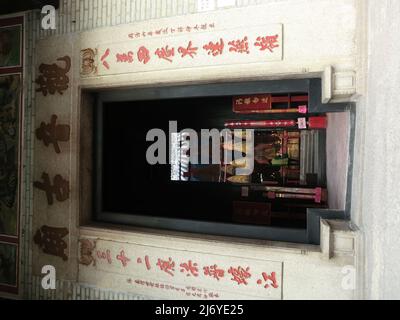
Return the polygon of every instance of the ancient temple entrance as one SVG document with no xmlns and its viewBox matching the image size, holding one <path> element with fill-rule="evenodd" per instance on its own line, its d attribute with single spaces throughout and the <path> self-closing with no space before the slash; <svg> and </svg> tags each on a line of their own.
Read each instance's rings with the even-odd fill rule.
<svg viewBox="0 0 400 320">
<path fill-rule="evenodd" d="M 329 112 L 316 112 L 309 90 L 290 90 L 283 85 L 276 93 L 256 87 L 246 89 L 246 94 L 231 94 L 221 91 L 210 96 L 193 95 L 171 98 L 171 90 L 166 97 L 156 98 L 152 96 L 136 99 L 125 96 L 122 102 L 115 92 L 101 94 L 96 111 L 97 158 L 98 174 L 95 183 L 98 187 L 97 210 L 101 207 L 100 220 L 115 220 L 118 214 L 125 221 L 158 221 L 163 218 L 173 230 L 177 220 L 186 225 L 204 223 L 211 227 L 232 226 L 244 231 L 248 227 L 274 228 L 297 231 L 306 230 L 308 225 L 307 216 L 309 209 L 330 209 L 327 173 L 327 133 Z M 167 146 L 167 156 L 161 157 L 162 150 L 157 148 L 163 144 Z M 193 141 L 193 134 L 196 138 L 196 151 L 187 146 Z M 203 136 L 204 130 L 216 131 L 217 135 Z M 160 137 L 150 134 L 154 129 L 166 134 Z M 148 156 L 150 148 L 156 161 L 149 161 Z M 243 173 L 251 160 L 251 171 Z M 199 231 L 214 233 L 210 227 Z M 251 150 L 247 145 L 250 135 L 252 139 Z M 171 133 L 171 122 L 175 127 Z"/>
</svg>

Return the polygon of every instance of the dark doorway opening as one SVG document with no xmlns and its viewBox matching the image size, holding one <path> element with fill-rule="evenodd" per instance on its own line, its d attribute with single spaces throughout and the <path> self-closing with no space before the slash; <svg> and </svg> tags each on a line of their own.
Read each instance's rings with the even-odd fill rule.
<svg viewBox="0 0 400 320">
<path fill-rule="evenodd" d="M 310 210 L 329 210 L 327 190 L 326 163 L 326 105 L 320 105 L 320 79 L 308 79 L 173 87 L 148 88 L 131 90 L 113 90 L 97 93 L 97 100 L 93 115 L 94 120 L 93 139 L 94 161 L 93 190 L 93 213 L 96 221 L 189 232 L 283 241 L 308 243 L 310 238 Z M 169 133 L 169 121 L 177 121 L 177 131 L 182 133 L 187 127 L 198 133 L 203 129 L 232 130 L 232 138 L 238 133 L 246 138 L 246 130 L 254 130 L 254 170 L 246 176 L 236 174 L 241 158 L 217 164 L 189 163 L 190 153 L 181 153 L 174 163 L 150 164 L 146 156 L 147 149 L 155 142 L 145 140 L 149 131 L 156 127 L 166 133 L 167 157 L 178 147 L 171 145 Z M 240 153 L 245 157 L 245 152 L 233 142 L 229 145 L 222 136 L 218 146 L 221 153 L 227 150 Z M 257 103 L 253 109 L 245 102 L 250 98 L 257 102 L 266 95 L 269 99 L 268 108 Z M 332 112 L 346 111 L 346 106 L 333 105 Z M 313 219 L 311 226 L 320 228 Z M 181 143 L 181 136 L 173 136 Z"/>
</svg>

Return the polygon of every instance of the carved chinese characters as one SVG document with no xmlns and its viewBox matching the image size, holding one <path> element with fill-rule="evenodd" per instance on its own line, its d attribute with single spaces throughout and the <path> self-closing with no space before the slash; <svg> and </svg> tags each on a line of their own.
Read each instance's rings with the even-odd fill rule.
<svg viewBox="0 0 400 320">
<path fill-rule="evenodd" d="M 269 276 L 265 271 L 264 273 L 263 271 L 262 276 L 264 278 L 257 280 L 257 284 L 260 285 L 264 285 L 264 288 L 267 289 L 271 286 L 271 287 L 276 289 L 277 288 L 279 287 L 276 276 L 276 272 L 272 272 Z"/>
<path fill-rule="evenodd" d="M 222 38 L 218 39 L 220 40 L 215 42 L 211 41 L 203 46 L 203 49 L 206 50 L 208 55 L 216 56 L 224 54 L 223 53 L 225 44 L 223 39 Z"/>
<path fill-rule="evenodd" d="M 184 262 L 180 264 L 181 269 L 179 271 L 185 274 L 189 277 L 190 276 L 198 277 L 198 264 L 194 262 L 191 261 L 193 260 L 189 260 L 186 262 Z"/>
<path fill-rule="evenodd" d="M 246 285 L 248 284 L 247 279 L 251 278 L 250 268 L 248 267 L 244 268 L 240 266 L 236 267 L 230 267 L 228 271 L 228 273 L 232 275 L 232 276 L 231 280 L 236 282 L 239 285 L 244 284 L 242 285 Z"/>
<path fill-rule="evenodd" d="M 228 42 L 229 47 L 230 45 L 229 51 L 231 52 L 244 53 L 248 54 L 250 53 L 249 48 L 248 37 L 246 36 L 242 39 L 235 40 Z"/>
<path fill-rule="evenodd" d="M 167 259 L 157 258 L 157 263 L 155 263 L 156 269 L 164 273 L 169 277 L 174 277 L 178 271 L 186 277 L 201 277 L 205 276 L 218 281 L 222 279 L 226 279 L 238 285 L 242 285 L 247 286 L 254 277 L 254 273 L 251 270 L 250 266 L 241 266 L 231 265 L 228 269 L 224 269 L 216 264 L 212 265 L 207 265 L 200 268 L 199 263 L 189 259 L 178 264 L 173 258 L 169 257 Z M 275 289 L 279 287 L 275 271 L 270 273 L 264 272 L 257 274 L 257 278 L 254 282 L 258 285 L 263 285 L 265 289 L 270 287 Z M 126 268 L 131 260 L 126 255 L 125 251 L 123 250 L 116 256 L 116 260 L 120 261 L 122 267 Z M 145 259 L 146 268 L 149 272 L 152 268 L 151 267 L 150 257 L 146 254 Z M 144 263 L 140 257 L 136 261 L 138 265 Z M 110 255 L 109 265 L 113 263 Z M 121 252 L 123 255 L 123 259 L 121 259 Z M 179 268 L 175 267 L 179 264 Z"/>
<path fill-rule="evenodd" d="M 162 36 L 177 34 L 182 33 L 203 32 L 207 30 L 211 30 L 215 28 L 215 22 L 207 23 L 205 22 L 200 24 L 186 25 L 182 25 L 171 27 L 165 27 L 153 30 L 145 30 L 128 33 L 128 38 L 134 39 L 150 37 L 164 35 Z"/>
<path fill-rule="evenodd" d="M 81 50 L 81 74 L 84 75 L 88 75 L 92 73 L 96 73 L 97 72 L 97 68 L 95 65 L 95 59 L 97 54 L 97 50 L 95 49 L 88 48 Z"/>
<path fill-rule="evenodd" d="M 227 29 L 220 31 L 186 34 L 176 32 L 174 37 L 149 37 L 137 34 L 130 34 L 131 41 L 102 44 L 97 46 L 98 54 L 98 67 L 96 75 L 120 74 L 146 71 L 221 65 L 257 63 L 262 63 L 283 60 L 283 29 L 281 24 L 273 24 L 265 26 L 253 27 L 245 29 L 241 28 Z M 82 58 L 82 70 L 88 70 L 81 75 L 93 75 L 94 64 L 93 60 L 94 52 L 84 48 Z"/>
<path fill-rule="evenodd" d="M 54 203 L 53 194 L 57 201 L 61 202 L 69 199 L 69 182 L 60 175 L 56 175 L 53 179 L 53 183 L 51 183 L 49 175 L 45 172 L 43 172 L 42 177 L 43 182 L 35 181 L 33 186 L 44 191 L 46 194 L 48 204 L 51 205 Z"/>
<path fill-rule="evenodd" d="M 153 56 L 170 63 L 174 63 L 174 59 L 178 52 L 181 59 L 188 56 L 194 60 L 199 51 L 199 47 L 194 45 L 194 40 L 189 40 L 187 44 L 174 47 L 169 45 L 159 46 L 152 52 L 150 47 L 142 45 L 135 51 L 133 47 L 127 51 L 120 51 L 115 53 L 115 63 L 123 63 L 134 64 L 136 59 L 140 63 L 146 64 L 151 60 Z M 243 38 L 237 39 L 233 39 L 227 42 L 222 38 L 202 44 L 198 43 L 203 51 L 210 57 L 220 56 L 231 53 L 244 54 L 250 54 L 251 52 L 248 37 L 244 36 Z M 273 36 L 256 37 L 258 38 L 253 44 L 253 49 L 259 51 L 263 51 L 267 50 L 273 54 L 275 49 L 280 47 L 280 42 L 279 35 Z M 82 70 L 87 70 L 81 74 L 90 74 L 94 69 L 93 59 L 88 57 L 90 53 L 85 53 L 82 57 Z M 112 67 L 106 59 L 111 54 L 111 49 L 107 48 L 101 58 L 101 62 L 105 68 L 109 70 Z M 179 59 L 175 61 L 179 64 Z M 90 50 L 86 48 L 84 51 Z"/>
<path fill-rule="evenodd" d="M 150 53 L 148 49 L 146 47 L 142 46 L 138 49 L 137 57 L 138 55 L 138 61 L 144 63 L 142 64 L 147 64 L 149 62 L 150 58 Z"/>
<path fill-rule="evenodd" d="M 32 124 L 34 141 L 30 143 L 34 147 L 33 168 L 29 180 L 33 206 L 31 242 L 32 246 L 32 273 L 39 276 L 43 265 L 53 265 L 56 269 L 58 278 L 64 279 L 79 264 L 76 258 L 78 251 L 78 241 L 73 241 L 76 230 L 76 225 L 73 220 L 71 188 L 75 170 L 71 166 L 71 156 L 73 129 L 75 115 L 72 111 L 77 93 L 74 94 L 74 87 L 79 84 L 73 80 L 79 72 L 79 50 L 75 52 L 74 47 L 76 36 L 72 35 L 62 35 L 58 37 L 51 37 L 37 42 L 34 53 L 36 63 L 32 97 L 34 101 L 35 111 L 34 123 Z M 91 66 L 91 53 L 87 53 L 85 57 L 87 66 Z"/>
<path fill-rule="evenodd" d="M 90 267 L 95 267 L 99 276 L 109 277 L 116 280 L 114 277 L 122 277 L 119 281 L 125 281 L 132 290 L 144 290 L 149 289 L 155 295 L 168 296 L 169 292 L 174 291 L 182 297 L 207 299 L 228 298 L 236 296 L 246 297 L 272 298 L 277 299 L 281 298 L 282 290 L 282 262 L 240 258 L 231 256 L 175 250 L 163 248 L 156 248 L 119 243 L 98 239 L 94 240 L 82 239 L 80 263 L 86 267 L 80 269 L 83 278 L 92 272 Z"/>
<path fill-rule="evenodd" d="M 79 263 L 88 266 L 92 264 L 95 265 L 96 261 L 94 255 L 93 257 L 95 246 L 96 248 L 96 242 L 88 239 L 82 239 L 78 242 L 80 242 L 80 256 Z"/>
<path fill-rule="evenodd" d="M 172 294 L 179 296 L 183 299 L 190 298 L 205 300 L 214 300 L 220 298 L 220 294 L 212 290 L 205 289 L 198 286 L 186 286 L 174 284 L 159 282 L 161 281 L 153 281 L 138 279 L 132 280 L 132 278 L 128 278 L 126 282 L 132 285 L 137 285 L 142 287 L 151 289 L 153 293 L 158 290 L 165 292 L 167 295 Z"/>
<path fill-rule="evenodd" d="M 64 62 L 61 66 L 56 63 L 50 64 L 46 64 L 42 63 L 39 67 L 39 71 L 40 75 L 34 82 L 40 86 L 36 90 L 36 92 L 41 92 L 45 97 L 49 94 L 53 95 L 57 92 L 62 95 L 64 91 L 68 89 L 69 79 L 67 75 L 71 67 L 71 60 L 69 56 L 65 56 L 57 59 L 57 61 Z"/>
<path fill-rule="evenodd" d="M 168 260 L 166 260 L 158 258 L 158 261 L 156 265 L 160 268 L 161 271 L 163 271 L 171 276 L 174 276 L 175 268 L 175 262 L 171 259 L 173 258 L 169 257 Z"/>
<path fill-rule="evenodd" d="M 261 51 L 268 50 L 269 52 L 273 52 L 275 48 L 278 48 L 279 46 L 279 40 L 278 42 L 279 35 L 275 35 L 273 36 L 261 36 L 257 37 L 256 41 L 254 44 L 254 45 L 259 47 Z"/>
<path fill-rule="evenodd" d="M 241 96 L 233 97 L 233 112 L 238 113 L 246 114 L 253 113 L 265 113 L 272 108 L 272 100 L 270 94 L 264 94 L 260 95 L 253 95 Z"/>
<path fill-rule="evenodd" d="M 37 231 L 34 237 L 34 243 L 40 247 L 44 253 L 62 258 L 64 261 L 68 260 L 68 256 L 66 255 L 65 250 L 67 247 L 67 243 L 62 239 L 69 233 L 67 228 L 59 228 L 51 227 L 44 225 Z"/>
<path fill-rule="evenodd" d="M 197 53 L 198 47 L 193 47 L 192 45 L 192 41 L 189 41 L 187 47 L 182 47 L 182 46 L 178 48 L 178 52 L 181 54 L 181 58 L 183 58 L 186 56 L 188 56 L 192 58 L 193 59 L 196 54 L 197 56 Z"/>
<path fill-rule="evenodd" d="M 175 48 L 169 48 L 168 44 L 167 46 L 159 48 L 155 51 L 155 53 L 158 57 L 159 59 L 163 59 L 171 63 L 172 63 L 173 60 L 171 59 L 174 57 L 175 53 Z"/>
<path fill-rule="evenodd" d="M 223 269 L 219 269 L 217 265 L 215 264 L 211 266 L 205 266 L 203 267 L 204 275 L 207 276 L 211 277 L 217 280 L 218 281 L 225 276 L 225 272 Z"/>
<path fill-rule="evenodd" d="M 56 154 L 61 152 L 58 142 L 65 142 L 69 141 L 70 135 L 70 126 L 63 124 L 57 124 L 57 115 L 52 115 L 50 123 L 47 124 L 43 121 L 40 126 L 36 131 L 36 136 L 38 140 L 42 140 L 46 147 L 53 144 Z"/>
<path fill-rule="evenodd" d="M 106 69 L 109 69 L 110 68 L 108 63 L 106 59 L 109 55 L 110 54 L 110 50 L 108 48 L 101 57 L 100 60 L 103 65 Z"/>
</svg>

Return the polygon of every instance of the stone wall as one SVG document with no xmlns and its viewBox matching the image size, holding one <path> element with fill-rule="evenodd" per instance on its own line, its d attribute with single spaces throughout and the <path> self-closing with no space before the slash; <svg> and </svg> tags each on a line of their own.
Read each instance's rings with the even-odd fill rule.
<svg viewBox="0 0 400 320">
<path fill-rule="evenodd" d="M 400 277 L 397 271 L 400 264 L 400 249 L 398 245 L 400 238 L 400 220 L 399 216 L 400 198 L 397 193 L 400 177 L 400 156 L 398 152 L 400 145 L 398 134 L 400 127 L 400 114 L 398 108 L 398 96 L 400 81 L 400 62 L 399 55 L 400 45 L 397 40 L 400 29 L 400 23 L 398 17 L 400 13 L 400 2 L 395 0 L 380 1 L 372 0 L 366 2 L 362 13 L 363 19 L 362 26 L 363 34 L 359 36 L 364 39 L 363 52 L 360 58 L 366 76 L 359 85 L 363 87 L 364 94 L 359 98 L 357 108 L 357 133 L 355 149 L 352 208 L 353 221 L 359 226 L 362 237 L 360 242 L 359 255 L 360 264 L 359 269 L 359 284 L 365 286 L 359 290 L 363 290 L 365 298 L 374 299 L 400 299 Z"/>
</svg>

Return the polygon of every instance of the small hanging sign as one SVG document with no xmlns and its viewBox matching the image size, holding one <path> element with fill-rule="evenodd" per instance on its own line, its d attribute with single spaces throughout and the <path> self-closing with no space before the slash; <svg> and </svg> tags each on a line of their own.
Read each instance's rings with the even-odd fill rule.
<svg viewBox="0 0 400 320">
<path fill-rule="evenodd" d="M 257 95 L 239 96 L 233 97 L 233 112 L 238 113 L 242 113 L 246 114 L 253 113 L 264 113 L 266 111 L 271 109 L 271 94 L 264 94 L 262 95 Z"/>
</svg>

